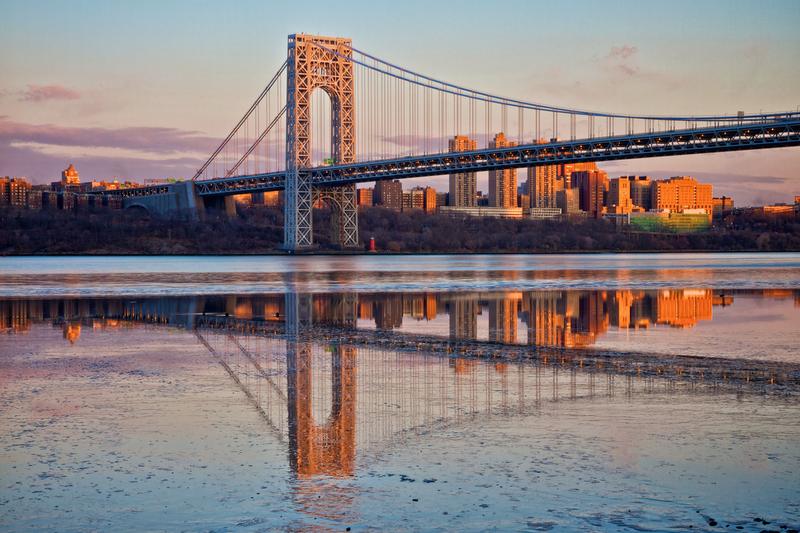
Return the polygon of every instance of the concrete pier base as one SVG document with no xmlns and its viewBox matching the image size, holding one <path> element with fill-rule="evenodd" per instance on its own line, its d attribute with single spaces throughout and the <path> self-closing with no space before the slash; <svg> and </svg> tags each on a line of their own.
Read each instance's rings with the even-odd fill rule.
<svg viewBox="0 0 800 533">
<path fill-rule="evenodd" d="M 233 196 L 203 197 L 199 196 L 193 182 L 188 181 L 164 185 L 157 193 L 140 196 L 123 197 L 123 209 L 136 208 L 145 210 L 149 215 L 167 218 L 178 218 L 190 220 L 204 220 L 207 210 L 216 210 L 231 218 L 236 217 L 236 205 Z"/>
</svg>

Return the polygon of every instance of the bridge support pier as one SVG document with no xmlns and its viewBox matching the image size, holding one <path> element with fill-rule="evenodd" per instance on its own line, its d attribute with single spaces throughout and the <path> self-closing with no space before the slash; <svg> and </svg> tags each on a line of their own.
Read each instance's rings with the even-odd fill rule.
<svg viewBox="0 0 800 533">
<path fill-rule="evenodd" d="M 150 216 L 167 217 L 174 217 L 192 220 L 203 220 L 205 213 L 206 201 L 198 195 L 194 182 L 186 181 L 162 186 L 164 190 L 156 194 L 123 197 L 123 205 L 124 209 L 133 208 L 143 208 Z M 235 205 L 232 204 L 234 209 L 235 214 Z"/>
<path fill-rule="evenodd" d="M 287 170 L 284 204 L 284 248 L 288 251 L 297 251 L 311 247 L 313 243 L 313 222 L 312 217 L 313 197 L 310 177 L 295 167 Z"/>
<path fill-rule="evenodd" d="M 204 215 L 206 210 L 214 210 L 223 213 L 228 218 L 234 218 L 236 215 L 236 204 L 233 196 L 221 196 L 219 197 L 207 197 L 203 202 L 202 211 Z"/>
<path fill-rule="evenodd" d="M 331 210 L 331 241 L 341 248 L 353 248 L 359 246 L 356 189 L 355 184 L 341 186 L 322 188 L 315 191 L 315 199 L 328 200 Z"/>
</svg>

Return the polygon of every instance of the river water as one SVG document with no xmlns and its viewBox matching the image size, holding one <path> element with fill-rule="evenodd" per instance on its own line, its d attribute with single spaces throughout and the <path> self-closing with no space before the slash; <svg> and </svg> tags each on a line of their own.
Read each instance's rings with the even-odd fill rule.
<svg viewBox="0 0 800 533">
<path fill-rule="evenodd" d="M 537 256 L 522 255 L 293 257 L 46 257 L 0 258 L 0 530 L 105 531 L 437 530 L 606 531 L 749 531 L 798 529 L 800 515 L 800 254 L 600 254 Z"/>
</svg>

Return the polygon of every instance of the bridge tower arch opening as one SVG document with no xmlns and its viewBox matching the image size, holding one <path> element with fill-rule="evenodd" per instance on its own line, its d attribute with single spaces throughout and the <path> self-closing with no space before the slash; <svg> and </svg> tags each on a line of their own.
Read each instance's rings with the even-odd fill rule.
<svg viewBox="0 0 800 533">
<path fill-rule="evenodd" d="M 125 212 L 136 216 L 141 219 L 147 219 L 151 218 L 149 209 L 140 203 L 133 203 L 125 206 Z"/>
<path fill-rule="evenodd" d="M 322 199 L 329 200 L 333 211 L 332 224 L 336 242 L 343 247 L 358 246 L 357 210 L 355 184 L 318 188 L 312 187 L 311 177 L 304 170 L 313 164 L 313 142 L 312 97 L 316 89 L 321 89 L 330 97 L 331 153 L 330 162 L 337 164 L 355 162 L 355 109 L 354 72 L 350 39 L 299 34 L 289 35 L 287 64 L 286 151 L 286 177 L 284 211 L 284 248 L 290 251 L 301 250 L 313 246 L 313 228 L 312 211 L 315 201 Z"/>
</svg>

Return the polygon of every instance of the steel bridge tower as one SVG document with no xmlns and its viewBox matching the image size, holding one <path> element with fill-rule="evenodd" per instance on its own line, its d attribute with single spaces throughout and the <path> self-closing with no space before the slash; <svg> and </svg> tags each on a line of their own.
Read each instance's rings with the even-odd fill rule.
<svg viewBox="0 0 800 533">
<path fill-rule="evenodd" d="M 335 242 L 344 247 L 358 246 L 358 228 L 355 184 L 329 187 L 312 187 L 311 177 L 303 170 L 311 166 L 312 133 L 311 114 L 311 95 L 317 89 L 325 90 L 331 101 L 331 136 L 332 158 L 336 164 L 355 162 L 355 111 L 354 74 L 350 39 L 295 34 L 288 37 L 286 120 L 286 177 L 284 211 L 284 249 L 296 251 L 311 247 L 313 243 L 312 207 L 319 200 L 327 200 L 333 209 L 332 229 Z"/>
</svg>

